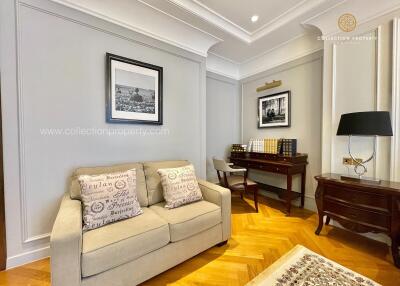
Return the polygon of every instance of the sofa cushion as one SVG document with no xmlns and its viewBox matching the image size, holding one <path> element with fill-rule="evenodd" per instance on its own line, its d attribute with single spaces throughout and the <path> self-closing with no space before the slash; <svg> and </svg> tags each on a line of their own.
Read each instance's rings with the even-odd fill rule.
<svg viewBox="0 0 400 286">
<path fill-rule="evenodd" d="M 107 173 L 121 172 L 126 171 L 130 169 L 136 169 L 136 190 L 139 203 L 142 208 L 148 206 L 147 190 L 146 185 L 145 177 L 143 169 L 143 165 L 140 163 L 128 163 L 126 164 L 121 164 L 108 166 L 96 167 L 84 167 L 76 169 L 71 177 L 70 186 L 70 195 L 72 199 L 81 199 L 81 192 L 79 183 L 77 179 L 80 175 L 95 175 Z"/>
<path fill-rule="evenodd" d="M 185 166 L 190 164 L 188 161 L 182 160 L 180 161 L 164 161 L 144 162 L 143 164 L 144 172 L 146 180 L 147 187 L 148 201 L 148 205 L 152 205 L 164 201 L 162 188 L 161 183 L 161 179 L 157 171 L 158 169 L 171 168 L 180 167 Z"/>
<path fill-rule="evenodd" d="M 161 182 L 163 191 L 163 196 L 166 202 L 165 208 L 175 208 L 185 204 L 191 203 L 202 199 L 202 194 L 197 181 L 193 165 L 183 166 L 184 167 L 173 168 L 159 169 L 158 172 L 161 178 Z"/>
<path fill-rule="evenodd" d="M 142 214 L 141 208 L 137 198 L 136 187 L 136 169 L 132 169 L 127 171 L 96 175 L 82 175 L 78 177 L 81 188 L 81 193 L 83 209 L 83 230 L 88 230 L 98 228 L 104 225 L 108 224 Z"/>
<path fill-rule="evenodd" d="M 168 222 L 170 232 L 171 242 L 179 241 L 194 235 L 210 228 L 222 222 L 221 215 L 221 209 L 218 205 L 205 201 L 200 201 L 185 205 L 172 209 L 165 209 L 165 202 L 163 202 L 150 206 L 150 208 Z"/>
<path fill-rule="evenodd" d="M 143 214 L 138 216 L 111 224 L 92 230 L 83 233 L 82 244 L 82 277 L 88 277 L 126 263 L 164 246 L 170 242 L 169 228 L 167 222 L 158 215 L 148 208 L 143 208 Z"/>
</svg>

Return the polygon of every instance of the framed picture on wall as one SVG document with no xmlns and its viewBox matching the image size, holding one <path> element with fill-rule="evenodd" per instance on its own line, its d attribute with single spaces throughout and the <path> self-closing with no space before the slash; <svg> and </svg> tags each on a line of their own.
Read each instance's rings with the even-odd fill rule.
<svg viewBox="0 0 400 286">
<path fill-rule="evenodd" d="M 120 123 L 153 124 L 162 125 L 162 96 L 163 68 L 158 66 L 107 53 L 106 55 L 108 79 L 108 86 L 106 106 L 106 121 L 112 123 Z"/>
<path fill-rule="evenodd" d="M 290 91 L 285 91 L 278 93 L 261 97 L 258 98 L 258 128 L 284 127 L 290 127 Z"/>
</svg>

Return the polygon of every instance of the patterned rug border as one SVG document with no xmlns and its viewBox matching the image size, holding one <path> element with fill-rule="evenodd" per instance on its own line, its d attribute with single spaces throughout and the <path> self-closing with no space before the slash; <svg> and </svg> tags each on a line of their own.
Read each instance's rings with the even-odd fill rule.
<svg viewBox="0 0 400 286">
<path fill-rule="evenodd" d="M 341 265 L 316 253 L 301 245 L 296 245 L 294 248 L 280 258 L 251 281 L 245 286 L 287 286 L 291 285 L 302 286 L 308 286 L 312 285 L 319 286 L 331 285 L 346 286 L 383 286 L 368 278 Z"/>
</svg>

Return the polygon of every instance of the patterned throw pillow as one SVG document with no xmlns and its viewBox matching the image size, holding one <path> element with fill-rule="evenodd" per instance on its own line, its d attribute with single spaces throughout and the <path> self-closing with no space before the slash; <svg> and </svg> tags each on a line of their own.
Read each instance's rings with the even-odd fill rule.
<svg viewBox="0 0 400 286">
<path fill-rule="evenodd" d="M 136 169 L 132 169 L 127 171 L 97 175 L 80 175 L 78 179 L 81 189 L 81 194 L 83 205 L 83 230 L 91 230 L 113 222 L 142 214 L 142 210 L 137 199 L 136 188 Z"/>
<path fill-rule="evenodd" d="M 185 204 L 200 200 L 202 199 L 202 194 L 197 181 L 193 165 L 189 165 L 182 167 L 176 168 L 160 169 L 157 171 L 161 178 L 161 182 L 163 190 L 164 199 L 166 200 L 165 208 L 175 208 Z"/>
</svg>

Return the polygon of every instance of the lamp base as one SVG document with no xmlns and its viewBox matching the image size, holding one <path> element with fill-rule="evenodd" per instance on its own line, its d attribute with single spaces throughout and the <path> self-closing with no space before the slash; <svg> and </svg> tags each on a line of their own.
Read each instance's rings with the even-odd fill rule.
<svg viewBox="0 0 400 286">
<path fill-rule="evenodd" d="M 365 177 L 351 176 L 345 175 L 341 175 L 341 179 L 344 180 L 357 182 L 364 183 L 376 184 L 380 184 L 381 180 L 376 178 Z"/>
</svg>

